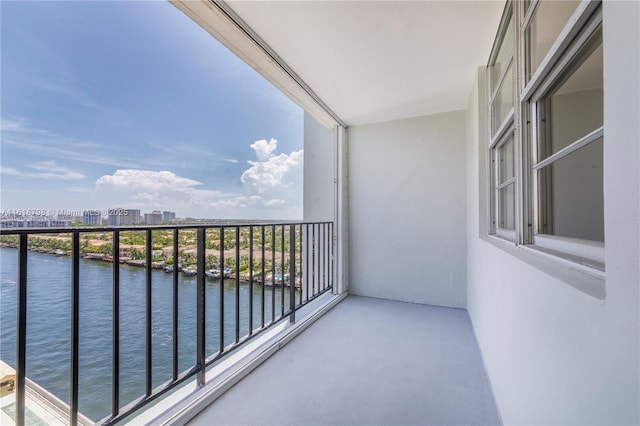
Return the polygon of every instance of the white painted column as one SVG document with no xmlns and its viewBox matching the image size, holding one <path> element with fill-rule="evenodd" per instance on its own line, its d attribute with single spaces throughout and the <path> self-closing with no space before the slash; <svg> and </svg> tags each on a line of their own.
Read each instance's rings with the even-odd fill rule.
<svg viewBox="0 0 640 426">
<path fill-rule="evenodd" d="M 348 264 L 348 246 L 348 214 L 349 210 L 348 171 L 348 148 L 347 131 L 344 127 L 338 126 L 335 129 L 335 167 L 334 184 L 335 198 L 334 233 L 333 238 L 335 259 L 334 262 L 334 294 L 342 294 L 348 291 L 348 279 L 349 275 Z"/>
</svg>

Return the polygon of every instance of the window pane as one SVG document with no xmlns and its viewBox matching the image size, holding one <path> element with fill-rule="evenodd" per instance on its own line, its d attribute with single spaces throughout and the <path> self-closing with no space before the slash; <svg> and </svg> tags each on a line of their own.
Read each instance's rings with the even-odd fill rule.
<svg viewBox="0 0 640 426">
<path fill-rule="evenodd" d="M 539 177 L 542 207 L 550 213 L 541 215 L 540 232 L 559 236 L 577 238 L 604 242 L 603 186 L 603 139 L 601 138 L 586 146 L 558 160 L 541 170 Z"/>
<path fill-rule="evenodd" d="M 493 135 L 503 122 L 512 108 L 513 108 L 513 66 L 510 66 L 501 85 L 497 92 L 492 104 L 493 108 L 492 133 Z"/>
<path fill-rule="evenodd" d="M 527 82 L 532 74 L 533 75 L 564 27 L 575 10 L 580 1 L 577 0 L 573 1 L 541 1 L 536 10 L 527 31 L 529 66 L 529 72 L 527 78 Z"/>
<path fill-rule="evenodd" d="M 498 166 L 499 184 L 504 182 L 514 177 L 514 152 L 513 135 L 511 135 L 508 141 L 501 146 L 498 151 Z"/>
<path fill-rule="evenodd" d="M 497 86 L 499 77 L 505 68 L 507 63 L 512 55 L 514 42 L 513 31 L 513 17 L 508 26 L 494 63 L 492 67 L 491 78 L 491 90 L 493 91 Z"/>
<path fill-rule="evenodd" d="M 513 183 L 499 190 L 498 191 L 498 227 L 504 229 L 511 230 L 515 230 L 515 184 Z"/>
<path fill-rule="evenodd" d="M 573 143 L 577 140 L 603 125 L 603 72 L 602 47 L 600 44 L 551 96 L 548 101 L 550 119 L 548 123 L 550 127 L 549 142 L 541 146 L 540 159 L 543 159 Z"/>
</svg>

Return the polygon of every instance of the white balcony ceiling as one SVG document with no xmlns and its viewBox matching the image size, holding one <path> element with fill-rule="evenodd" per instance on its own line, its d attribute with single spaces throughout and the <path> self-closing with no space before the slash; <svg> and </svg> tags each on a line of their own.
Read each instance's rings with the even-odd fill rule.
<svg viewBox="0 0 640 426">
<path fill-rule="evenodd" d="M 486 64 L 504 5 L 504 1 L 430 1 L 410 2 L 388 1 L 304 1 L 276 2 L 230 1 L 229 5 L 311 88 L 348 126 L 437 113 L 465 108 L 472 88 L 476 68 Z"/>
</svg>

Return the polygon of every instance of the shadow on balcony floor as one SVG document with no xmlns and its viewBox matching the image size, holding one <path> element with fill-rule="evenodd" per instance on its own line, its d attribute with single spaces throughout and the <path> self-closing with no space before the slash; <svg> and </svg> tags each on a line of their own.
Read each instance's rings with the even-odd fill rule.
<svg viewBox="0 0 640 426">
<path fill-rule="evenodd" d="M 238 424 L 284 425 L 350 424 L 364 425 L 385 424 L 436 424 L 441 425 L 496 424 L 500 422 L 467 311 L 461 310 L 351 296 L 339 304 L 193 419 L 189 425 Z"/>
</svg>

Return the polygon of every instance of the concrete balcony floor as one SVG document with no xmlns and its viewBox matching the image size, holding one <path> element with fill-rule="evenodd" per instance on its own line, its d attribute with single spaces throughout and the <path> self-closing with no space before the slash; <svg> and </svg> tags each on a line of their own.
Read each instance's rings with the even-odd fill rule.
<svg viewBox="0 0 640 426">
<path fill-rule="evenodd" d="M 428 306 L 361 297 L 349 296 L 195 417 L 189 425 L 239 424 L 244 425 L 318 425 L 322 424 L 383 425 L 435 424 L 439 425 L 500 424 L 499 418 L 468 315 L 466 310 Z"/>
</svg>

